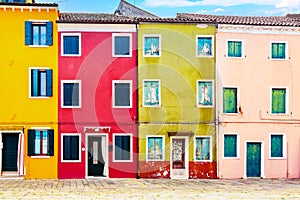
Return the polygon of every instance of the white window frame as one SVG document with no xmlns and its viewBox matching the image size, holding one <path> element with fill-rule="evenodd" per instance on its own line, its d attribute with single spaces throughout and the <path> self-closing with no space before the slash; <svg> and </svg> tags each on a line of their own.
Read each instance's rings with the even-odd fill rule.
<svg viewBox="0 0 300 200">
<path fill-rule="evenodd" d="M 61 80 L 61 108 L 81 108 L 82 104 L 82 89 L 81 80 Z M 65 106 L 63 105 L 64 101 L 63 102 L 64 98 L 64 91 L 63 89 L 64 83 L 78 83 L 79 85 L 79 105 L 77 106 Z"/>
<path fill-rule="evenodd" d="M 33 24 L 31 25 L 37 24 L 46 25 L 47 22 L 52 22 L 48 20 L 27 20 L 29 21 Z M 48 45 L 27 45 L 28 47 L 37 48 L 46 48 L 51 46 Z M 52 28 L 53 33 L 54 32 L 54 28 Z M 54 38 L 52 38 L 53 40 L 54 43 Z M 54 26 L 54 23 L 53 24 Z M 47 33 L 47 30 L 46 31 Z"/>
<path fill-rule="evenodd" d="M 198 136 L 194 136 L 194 150 L 193 152 L 194 162 L 212 162 L 213 158 L 212 159 L 213 154 L 212 149 L 212 136 L 202 135 L 196 135 Z M 210 147 L 209 151 L 210 155 L 210 159 L 208 160 L 196 160 L 196 139 L 198 138 L 209 138 L 209 143 Z"/>
<path fill-rule="evenodd" d="M 165 161 L 165 136 L 163 135 L 147 135 L 146 138 L 146 162 L 159 161 Z M 148 159 L 148 151 L 149 153 L 148 144 L 148 138 L 154 138 L 152 137 L 158 138 L 162 138 L 162 159 Z"/>
<path fill-rule="evenodd" d="M 143 99 L 143 107 L 153 107 L 153 108 L 157 107 L 161 107 L 162 100 L 161 97 L 161 80 L 159 79 L 143 79 L 142 91 L 143 95 L 142 93 Z M 159 105 L 155 106 L 147 105 L 145 105 L 145 93 L 144 91 L 145 81 L 153 81 L 158 82 L 159 86 Z"/>
<path fill-rule="evenodd" d="M 64 56 L 77 57 L 81 56 L 81 33 L 61 33 L 61 56 Z M 79 39 L 79 53 L 77 54 L 64 54 L 64 36 L 77 36 L 79 37 L 78 41 Z"/>
<path fill-rule="evenodd" d="M 113 80 L 112 83 L 112 107 L 115 108 L 132 108 L 132 80 Z M 130 89 L 129 93 L 130 91 L 129 97 L 130 95 L 130 106 L 116 106 L 115 103 L 115 83 L 126 83 L 130 84 Z"/>
<path fill-rule="evenodd" d="M 222 114 L 227 115 L 237 115 L 239 114 L 240 98 L 240 87 L 238 86 L 227 85 L 223 85 L 221 89 L 222 89 L 221 92 L 221 106 L 220 106 L 222 110 Z M 223 94 L 224 88 L 236 88 L 237 90 L 237 113 L 225 113 L 224 110 L 224 92 Z"/>
<path fill-rule="evenodd" d="M 143 53 L 143 57 L 161 57 L 162 55 L 162 45 L 161 47 L 162 43 L 161 39 L 162 41 L 162 36 L 159 34 L 144 34 L 143 37 L 143 50 L 142 48 Z M 147 37 L 158 37 L 159 41 L 159 55 L 146 55 L 144 50 L 145 48 L 145 38 Z"/>
<path fill-rule="evenodd" d="M 214 80 L 208 80 L 204 79 L 206 80 L 197 80 L 196 83 L 196 91 L 197 89 L 196 94 L 197 95 L 196 100 L 197 102 L 196 103 L 197 107 L 208 108 L 213 108 L 214 106 Z M 199 102 L 199 90 L 198 85 L 199 87 L 199 82 L 211 82 L 212 84 L 212 97 L 211 102 L 212 100 L 212 105 L 200 105 Z"/>
<path fill-rule="evenodd" d="M 240 39 L 227 39 L 226 42 L 226 58 L 233 59 L 241 59 L 245 58 L 245 44 L 244 40 Z M 228 54 L 228 42 L 241 42 L 242 46 L 242 50 L 241 48 L 242 52 L 241 57 L 229 57 Z"/>
<path fill-rule="evenodd" d="M 120 162 L 124 163 L 133 162 L 133 134 L 131 133 L 113 133 L 113 162 Z M 116 149 L 115 141 L 115 137 L 118 136 L 130 136 L 130 148 L 131 150 L 130 155 L 130 159 L 128 160 L 116 160 L 115 157 L 115 147 Z"/>
<path fill-rule="evenodd" d="M 286 41 L 270 41 L 270 60 L 276 60 L 274 61 L 279 60 L 288 60 L 289 57 L 288 54 L 289 56 L 288 51 L 288 42 Z M 285 57 L 284 59 L 278 58 L 272 58 L 272 44 L 274 43 L 280 43 L 285 44 Z"/>
<path fill-rule="evenodd" d="M 61 133 L 61 162 L 64 163 L 80 163 L 81 161 L 81 135 L 80 133 Z M 78 148 L 79 152 L 79 160 L 64 160 L 63 157 L 63 149 L 64 151 L 63 144 L 63 140 L 64 136 L 79 136 L 79 144 Z"/>
<path fill-rule="evenodd" d="M 225 159 L 240 159 L 240 135 L 237 133 L 224 133 L 223 136 L 222 150 L 223 154 L 222 152 L 222 158 Z M 237 156 L 235 157 L 225 157 L 225 150 L 224 152 L 225 146 L 224 141 L 225 143 L 225 136 L 227 135 L 236 135 L 237 142 L 236 146 L 237 150 Z"/>
<path fill-rule="evenodd" d="M 272 86 L 270 89 L 270 114 L 273 115 L 287 115 L 289 112 L 289 92 L 288 87 L 278 86 L 280 87 Z M 285 113 L 272 113 L 272 90 L 274 89 L 285 89 L 286 91 L 286 96 L 285 106 L 286 110 L 285 108 Z"/>
<path fill-rule="evenodd" d="M 269 136 L 269 159 L 272 160 L 284 160 L 288 158 L 286 156 L 287 152 L 287 147 L 286 134 L 284 133 L 270 133 Z M 271 136 L 273 135 L 278 135 L 283 136 L 282 139 L 282 140 L 283 145 L 282 143 L 283 150 L 282 148 L 283 153 L 283 157 L 272 157 L 271 154 Z"/>
<path fill-rule="evenodd" d="M 196 35 L 196 57 L 206 57 L 210 58 L 214 57 L 214 35 Z M 212 54 L 213 55 L 199 55 L 198 52 L 198 40 L 199 38 L 203 38 L 203 37 L 207 38 L 211 38 L 212 41 L 211 45 L 212 44 L 211 50 Z"/>
<path fill-rule="evenodd" d="M 132 57 L 132 34 L 130 33 L 112 33 L 112 57 Z M 115 37 L 119 37 L 117 36 L 124 36 L 129 37 L 129 55 L 116 55 L 115 52 Z"/>
<path fill-rule="evenodd" d="M 43 131 L 47 131 L 53 129 L 51 130 L 55 130 L 50 127 L 30 127 L 30 129 L 34 130 Z M 29 157 L 32 158 L 46 158 L 47 159 L 51 157 L 52 156 L 44 155 L 37 155 L 39 156 L 34 155 Z M 50 138 L 47 138 L 47 144 L 49 139 Z M 48 148 L 48 143 L 47 146 Z"/>
<path fill-rule="evenodd" d="M 28 83 L 29 89 L 28 87 L 29 94 L 29 98 L 36 99 L 48 99 L 51 97 L 47 96 L 31 96 L 31 85 L 32 83 L 31 70 L 35 69 L 40 70 L 47 70 L 52 68 L 42 67 L 29 67 L 29 72 L 28 76 L 29 84 Z M 52 77 L 52 91 L 54 90 L 53 87 L 53 80 L 54 80 Z M 46 88 L 47 86 L 47 80 L 46 82 Z M 52 71 L 53 73 L 53 68 Z"/>
</svg>

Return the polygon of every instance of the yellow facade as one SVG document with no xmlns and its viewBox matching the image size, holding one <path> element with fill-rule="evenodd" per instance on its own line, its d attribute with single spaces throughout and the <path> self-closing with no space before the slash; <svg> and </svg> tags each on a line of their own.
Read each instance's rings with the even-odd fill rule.
<svg viewBox="0 0 300 200">
<path fill-rule="evenodd" d="M 0 5 L 0 26 L 2 30 L 0 33 L 1 43 L 1 47 L 0 61 L 1 59 L 0 76 L 1 91 L 0 108 L 1 112 L 0 119 L 0 128 L 2 132 L 13 131 L 18 129 L 24 136 L 24 140 L 22 144 L 24 149 L 24 177 L 29 179 L 36 178 L 57 178 L 58 140 L 57 136 L 58 106 L 57 82 L 58 78 L 58 41 L 56 21 L 58 17 L 58 10 L 57 5 L 50 4 L 41 6 L 33 5 L 16 6 L 8 5 Z M 34 128 L 45 129 L 54 129 L 54 156 L 28 156 L 28 129 L 36 129 Z M 53 45 L 49 46 L 31 46 L 25 45 L 25 21 L 28 20 L 34 21 L 40 23 L 47 21 L 53 22 Z M 41 68 L 53 69 L 53 96 L 49 97 L 31 97 L 30 68 Z"/>
</svg>

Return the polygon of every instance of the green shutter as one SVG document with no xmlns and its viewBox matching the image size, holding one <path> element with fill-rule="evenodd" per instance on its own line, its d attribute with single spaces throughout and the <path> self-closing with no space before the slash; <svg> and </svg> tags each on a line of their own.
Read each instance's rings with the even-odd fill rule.
<svg viewBox="0 0 300 200">
<path fill-rule="evenodd" d="M 223 112 L 226 113 L 237 113 L 237 89 L 235 88 L 224 88 L 223 91 Z"/>
<path fill-rule="evenodd" d="M 54 156 L 54 131 L 55 130 L 51 129 L 49 130 L 48 131 L 48 146 L 47 144 L 48 148 L 48 156 Z"/>
<path fill-rule="evenodd" d="M 285 106 L 286 104 L 286 90 L 284 89 L 272 89 L 272 113 L 275 114 L 285 114 L 286 112 Z"/>
<path fill-rule="evenodd" d="M 224 135 L 224 157 L 237 157 L 237 136 L 235 135 Z"/>
<path fill-rule="evenodd" d="M 34 152 L 35 144 L 35 130 L 31 129 L 29 129 L 28 132 L 28 156 L 32 156 L 36 155 L 34 154 L 35 150 Z"/>
<path fill-rule="evenodd" d="M 283 157 L 283 136 L 281 135 L 271 135 L 271 157 Z"/>
</svg>

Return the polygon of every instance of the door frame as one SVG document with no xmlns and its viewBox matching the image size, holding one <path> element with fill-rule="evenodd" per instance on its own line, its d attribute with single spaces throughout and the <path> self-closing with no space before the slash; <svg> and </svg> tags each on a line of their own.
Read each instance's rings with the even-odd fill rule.
<svg viewBox="0 0 300 200">
<path fill-rule="evenodd" d="M 88 178 L 109 178 L 109 151 L 108 134 L 104 133 L 86 133 L 86 137 L 85 139 L 86 143 L 85 148 L 85 177 Z M 107 150 L 106 148 L 107 163 L 105 163 L 104 170 L 108 171 L 107 172 L 107 176 L 106 177 L 102 177 L 88 176 L 88 137 L 91 136 L 95 136 L 104 137 L 106 138 L 106 142 Z"/>
<path fill-rule="evenodd" d="M 264 167 L 264 141 L 245 141 L 245 149 L 244 153 L 245 151 L 244 162 L 244 174 L 243 178 L 247 179 L 248 178 L 253 178 L 251 177 L 247 177 L 247 147 L 248 143 L 260 143 L 261 145 L 261 171 L 260 178 L 265 178 Z"/>
<path fill-rule="evenodd" d="M 188 179 L 189 175 L 189 136 L 170 136 L 170 178 L 173 179 Z M 184 178 L 177 178 L 172 177 L 173 172 L 172 165 L 172 147 L 173 147 L 172 143 L 172 139 L 185 139 L 185 163 L 186 169 L 185 167 L 186 175 Z"/>
<path fill-rule="evenodd" d="M 24 134 L 23 130 L 10 130 L 4 131 L 6 130 L 1 130 L 0 133 L 0 176 L 23 176 L 25 175 L 24 164 Z M 2 172 L 2 152 L 3 146 L 2 135 L 3 133 L 14 134 L 18 134 L 19 138 L 18 141 L 18 152 L 17 165 L 17 169 L 18 169 L 16 174 L 7 174 L 3 175 Z"/>
</svg>

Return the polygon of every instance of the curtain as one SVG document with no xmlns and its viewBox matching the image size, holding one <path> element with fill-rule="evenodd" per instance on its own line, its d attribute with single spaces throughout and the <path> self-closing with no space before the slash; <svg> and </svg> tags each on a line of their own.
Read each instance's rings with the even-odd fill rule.
<svg viewBox="0 0 300 200">
<path fill-rule="evenodd" d="M 285 111 L 285 104 L 286 104 L 285 100 L 286 90 L 284 89 L 272 89 L 272 113 L 285 113 L 286 109 Z"/>
<path fill-rule="evenodd" d="M 107 145 L 107 137 L 105 136 L 103 136 L 101 142 L 102 153 L 104 164 L 104 169 L 103 174 L 104 176 L 108 176 L 108 165 L 107 150 L 108 150 Z"/>
</svg>

